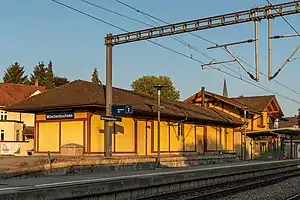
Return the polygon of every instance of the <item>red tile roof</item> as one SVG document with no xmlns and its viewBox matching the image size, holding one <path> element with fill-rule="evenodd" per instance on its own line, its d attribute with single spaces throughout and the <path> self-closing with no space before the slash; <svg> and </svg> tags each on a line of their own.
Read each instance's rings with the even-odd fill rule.
<svg viewBox="0 0 300 200">
<path fill-rule="evenodd" d="M 265 96 L 256 96 L 244 97 L 244 96 L 233 98 L 229 98 L 236 101 L 240 103 L 256 109 L 261 112 L 262 112 L 273 99 L 274 97 L 275 99 L 275 95 L 269 95 Z"/>
<path fill-rule="evenodd" d="M 8 106 L 14 104 L 23 100 L 29 97 L 34 93 L 39 90 L 40 92 L 44 92 L 45 91 L 45 87 L 41 86 L 29 85 L 20 84 L 6 83 L 0 83 L 0 94 L 1 92 L 0 99 L 0 106 Z"/>
<path fill-rule="evenodd" d="M 211 97 L 216 99 L 222 102 L 224 102 L 231 105 L 235 106 L 240 109 L 245 109 L 243 108 L 248 107 L 248 110 L 253 113 L 259 113 L 259 110 L 254 107 L 248 105 L 234 99 L 225 97 L 211 92 L 205 91 L 205 96 Z M 194 101 L 198 98 L 196 97 L 201 97 L 202 93 L 202 91 L 199 92 L 190 97 L 185 100 L 184 101 L 184 102 L 189 103 L 194 103 Z"/>
<path fill-rule="evenodd" d="M 98 85 L 90 82 L 79 80 L 77 80 L 70 83 L 66 84 L 54 89 L 49 90 L 41 94 L 24 100 L 7 108 L 8 111 L 33 112 L 42 112 L 48 110 L 56 110 L 70 108 L 98 107 L 98 109 L 104 110 L 105 106 L 105 85 Z M 223 124 L 239 126 L 243 123 L 240 120 L 222 112 L 209 108 L 204 108 L 178 101 L 162 99 L 161 104 L 163 107 L 161 114 L 165 116 L 181 118 L 181 119 L 186 117 L 190 120 L 196 121 L 207 124 Z M 122 105 L 127 104 L 132 105 L 135 113 L 146 114 L 155 117 L 157 110 L 157 106 L 156 98 L 146 95 L 139 94 L 128 90 L 117 88 L 113 88 L 113 103 L 117 105 Z"/>
<path fill-rule="evenodd" d="M 298 125 L 298 120 L 297 116 L 293 116 L 295 117 L 288 117 L 282 118 L 279 122 L 279 128 L 288 128 Z"/>
<path fill-rule="evenodd" d="M 273 99 L 277 100 L 276 99 L 275 95 L 259 96 L 253 96 L 245 97 L 243 96 L 232 98 L 225 97 L 217 94 L 206 91 L 205 90 L 205 95 L 212 97 L 218 100 L 234 106 L 235 106 L 240 109 L 244 109 L 246 107 L 248 108 L 249 112 L 255 113 L 259 113 L 263 111 Z M 194 103 L 194 102 L 197 97 L 201 97 L 202 92 L 201 91 L 186 99 L 184 102 L 189 103 Z M 280 108 L 279 112 L 283 115 L 283 114 Z"/>
</svg>

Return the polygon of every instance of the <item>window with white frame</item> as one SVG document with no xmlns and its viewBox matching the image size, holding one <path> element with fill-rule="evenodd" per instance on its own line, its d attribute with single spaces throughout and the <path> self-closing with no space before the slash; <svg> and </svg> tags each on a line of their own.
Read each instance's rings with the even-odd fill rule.
<svg viewBox="0 0 300 200">
<path fill-rule="evenodd" d="M 3 129 L 2 131 L 1 129 L 0 136 L 0 140 L 3 141 L 4 141 L 5 137 L 4 134 L 5 134 Z"/>
<path fill-rule="evenodd" d="M 1 121 L 6 120 L 7 120 L 7 112 L 2 110 L 1 111 L 0 116 L 0 120 L 3 120 Z"/>
</svg>

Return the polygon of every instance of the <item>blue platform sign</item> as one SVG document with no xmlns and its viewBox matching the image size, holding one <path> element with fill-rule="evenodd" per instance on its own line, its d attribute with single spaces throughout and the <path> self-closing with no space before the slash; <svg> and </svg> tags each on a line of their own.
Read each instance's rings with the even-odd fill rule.
<svg viewBox="0 0 300 200">
<path fill-rule="evenodd" d="M 58 112 L 46 112 L 46 120 L 54 120 L 69 119 L 74 119 L 74 112 L 72 111 L 62 111 Z"/>
<path fill-rule="evenodd" d="M 112 115 L 124 115 L 131 114 L 133 113 L 133 109 L 131 105 L 113 105 L 112 108 Z"/>
</svg>

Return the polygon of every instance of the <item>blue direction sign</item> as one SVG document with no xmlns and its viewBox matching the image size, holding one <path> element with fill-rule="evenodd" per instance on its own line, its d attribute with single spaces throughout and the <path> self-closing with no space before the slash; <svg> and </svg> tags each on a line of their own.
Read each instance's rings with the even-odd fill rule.
<svg viewBox="0 0 300 200">
<path fill-rule="evenodd" d="M 101 120 L 112 121 L 116 121 L 121 122 L 122 120 L 122 118 L 110 116 L 101 116 L 100 120 L 101 118 Z"/>
<path fill-rule="evenodd" d="M 131 105 L 113 105 L 112 108 L 112 115 L 122 115 L 131 114 L 133 113 L 133 109 Z"/>
</svg>

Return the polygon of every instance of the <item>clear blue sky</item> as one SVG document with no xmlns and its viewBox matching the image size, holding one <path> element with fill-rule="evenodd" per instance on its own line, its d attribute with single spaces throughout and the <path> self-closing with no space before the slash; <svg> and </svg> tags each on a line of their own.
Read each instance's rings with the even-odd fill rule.
<svg viewBox="0 0 300 200">
<path fill-rule="evenodd" d="M 121 33 L 120 31 L 47 0 L 11 0 L 1 1 L 0 12 L 0 52 L 1 56 L 0 63 L 0 76 L 12 62 L 17 61 L 24 65 L 27 73 L 31 73 L 34 66 L 40 61 L 47 62 L 52 59 L 55 75 L 65 76 L 72 80 L 79 79 L 90 80 L 93 68 L 98 68 L 101 80 L 105 83 L 105 54 L 104 37 L 108 32 Z M 181 92 L 181 100 L 199 91 L 203 85 L 211 92 L 221 93 L 224 76 L 226 77 L 230 96 L 249 95 L 266 95 L 271 93 L 211 69 L 202 70 L 200 64 L 144 41 L 120 45 L 113 48 L 113 86 L 129 89 L 132 81 L 143 75 L 166 75 L 172 78 L 176 87 Z M 191 0 L 187 1 L 163 0 L 122 0 L 137 8 L 169 22 L 177 22 L 227 13 L 250 8 L 255 4 L 261 6 L 266 4 L 266 0 Z M 249 23 L 195 32 L 197 35 L 205 37 L 219 44 L 249 39 L 253 37 L 253 24 Z M 135 30 L 147 27 L 83 3 L 78 0 L 60 0 L 63 2 L 83 11 L 115 24 L 127 30 Z M 300 60 L 296 60 L 286 66 L 276 80 L 286 85 L 300 93 L 299 75 L 300 70 L 299 66 Z M 299 43 L 299 38 L 277 40 L 273 42 L 274 51 L 273 62 L 276 69 Z M 206 50 L 210 44 L 185 33 L 179 37 L 219 60 L 230 60 L 230 56 L 220 49 Z M 142 15 L 119 4 L 114 0 L 89 0 L 105 7 L 146 22 L 153 23 Z M 259 27 L 260 47 L 260 65 L 262 73 L 267 73 L 267 26 L 266 21 L 261 21 Z M 187 54 L 192 53 L 193 57 L 207 63 L 209 60 L 186 47 L 169 37 L 165 37 L 154 40 L 167 46 Z M 254 44 L 245 44 L 231 48 L 234 53 L 254 65 Z M 268 81 L 266 77 L 260 76 L 260 83 L 281 94 L 300 101 L 300 95 L 293 92 L 275 83 Z M 295 115 L 300 105 L 278 96 L 279 101 L 286 116 Z M 294 34 L 292 30 L 281 18 L 277 18 L 274 23 L 273 35 L 288 34 Z M 286 17 L 300 32 L 299 15 Z M 232 64 L 231 69 L 238 70 L 237 64 Z M 273 4 L 284 2 L 280 0 L 272 0 Z M 246 75 L 240 68 L 241 74 Z M 228 71 L 224 67 L 219 68 Z"/>
</svg>

